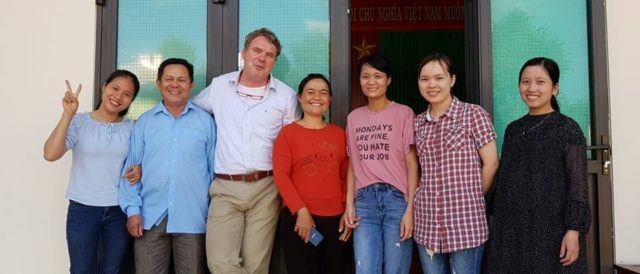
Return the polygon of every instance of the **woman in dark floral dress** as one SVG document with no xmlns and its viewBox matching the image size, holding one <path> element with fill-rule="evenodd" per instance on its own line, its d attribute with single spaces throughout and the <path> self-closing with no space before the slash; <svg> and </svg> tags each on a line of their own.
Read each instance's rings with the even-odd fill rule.
<svg viewBox="0 0 640 274">
<path fill-rule="evenodd" d="M 556 98 L 559 88 L 559 67 L 553 60 L 541 56 L 527 61 L 520 71 L 519 84 L 520 96 L 529 109 L 528 114 L 510 124 L 506 129 L 495 195 L 493 215 L 490 227 L 490 238 L 487 248 L 485 267 L 485 273 L 587 273 L 587 263 L 584 234 L 589 230 L 590 214 L 588 195 L 585 138 L 578 124 L 571 118 L 560 113 Z"/>
</svg>

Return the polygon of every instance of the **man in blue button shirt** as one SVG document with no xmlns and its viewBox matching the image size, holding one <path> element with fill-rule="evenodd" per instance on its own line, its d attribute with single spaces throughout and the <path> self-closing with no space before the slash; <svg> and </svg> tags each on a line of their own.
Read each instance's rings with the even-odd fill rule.
<svg viewBox="0 0 640 274">
<path fill-rule="evenodd" d="M 134 249 L 136 269 L 136 273 L 168 273 L 171 254 L 173 250 L 176 273 L 206 273 L 205 239 L 207 212 L 209 203 L 208 188 L 213 178 L 214 150 L 216 137 L 215 132 L 216 127 L 211 115 L 189 102 L 189 96 L 194 86 L 193 79 L 193 66 L 184 59 L 171 58 L 162 62 L 158 70 L 156 85 L 162 96 L 162 102 L 140 116 L 133 129 L 131 136 L 129 153 L 125 166 L 141 165 L 143 170 L 140 183 L 131 185 L 125 178 L 120 181 L 120 206 L 128 215 L 127 229 L 135 239 Z"/>
</svg>

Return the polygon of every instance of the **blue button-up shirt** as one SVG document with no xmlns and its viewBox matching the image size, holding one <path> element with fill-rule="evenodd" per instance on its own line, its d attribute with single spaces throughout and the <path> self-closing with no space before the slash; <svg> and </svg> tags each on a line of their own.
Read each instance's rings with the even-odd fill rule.
<svg viewBox="0 0 640 274">
<path fill-rule="evenodd" d="M 125 178 L 120 180 L 119 201 L 121 207 L 129 217 L 138 214 L 142 215 L 144 229 L 149 230 L 167 217 L 167 233 L 205 233 L 209 199 L 208 188 L 213 178 L 214 150 L 216 135 L 216 126 L 210 114 L 188 102 L 183 112 L 175 119 L 162 103 L 141 115 L 134 127 L 131 136 L 129 154 L 124 167 L 140 164 L 143 170 L 140 182 L 132 186 Z"/>
</svg>

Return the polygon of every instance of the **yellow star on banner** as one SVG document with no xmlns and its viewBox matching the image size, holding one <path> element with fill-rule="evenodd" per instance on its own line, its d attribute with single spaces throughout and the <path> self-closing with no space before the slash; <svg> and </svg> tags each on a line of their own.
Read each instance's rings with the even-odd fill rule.
<svg viewBox="0 0 640 274">
<path fill-rule="evenodd" d="M 358 46 L 358 45 L 352 47 L 358 52 L 358 56 L 357 60 L 359 60 L 366 56 L 370 55 L 371 54 L 371 50 L 377 45 L 371 44 L 367 44 L 365 39 L 364 36 L 361 43 L 362 44 Z"/>
</svg>

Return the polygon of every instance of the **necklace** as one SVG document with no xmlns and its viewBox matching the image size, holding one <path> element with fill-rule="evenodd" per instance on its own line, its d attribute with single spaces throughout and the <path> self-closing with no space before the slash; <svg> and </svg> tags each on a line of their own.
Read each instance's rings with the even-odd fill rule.
<svg viewBox="0 0 640 274">
<path fill-rule="evenodd" d="M 550 117 L 552 113 L 548 113 L 542 120 L 541 119 L 538 123 L 531 127 L 523 131 L 521 135 L 525 135 L 541 125 Z"/>
</svg>

